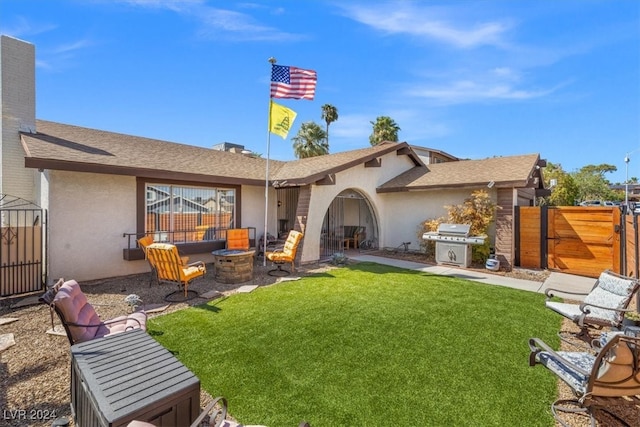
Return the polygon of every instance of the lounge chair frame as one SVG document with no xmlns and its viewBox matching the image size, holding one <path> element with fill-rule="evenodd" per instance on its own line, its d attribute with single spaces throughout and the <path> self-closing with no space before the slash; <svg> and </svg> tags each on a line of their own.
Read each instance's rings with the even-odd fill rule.
<svg viewBox="0 0 640 427">
<path fill-rule="evenodd" d="M 531 338 L 529 342 L 530 352 L 529 365 L 542 364 L 567 384 L 575 395 L 575 399 L 558 399 L 551 404 L 551 410 L 554 417 L 563 427 L 570 427 L 562 418 L 562 413 L 579 413 L 588 416 L 592 426 L 596 425 L 594 411 L 602 411 L 613 417 L 623 425 L 630 425 L 607 409 L 607 401 L 611 402 L 610 398 L 624 398 L 640 394 L 640 337 L 628 336 L 616 332 L 605 337 L 601 350 L 595 355 L 591 352 L 573 352 L 555 351 L 538 338 Z"/>
<path fill-rule="evenodd" d="M 56 302 L 56 297 L 61 287 L 66 284 L 73 286 L 80 286 L 74 281 L 66 281 L 61 277 L 57 282 L 46 291 L 39 299 L 40 302 L 50 307 L 51 322 L 52 330 L 54 327 L 54 318 L 53 313 L 55 312 L 63 326 L 67 337 L 71 345 L 75 344 L 82 341 L 76 338 L 71 328 L 73 327 L 90 328 L 96 328 L 96 332 L 103 327 L 110 329 L 114 326 L 132 322 L 133 326 L 127 326 L 124 331 L 138 328 L 146 330 L 146 322 L 147 316 L 144 311 L 140 311 L 131 315 L 123 316 L 114 319 L 92 323 L 80 323 L 68 321 L 62 309 Z M 95 311 L 92 306 L 87 300 L 86 304 L 90 309 Z M 144 320 L 144 324 L 136 317 L 143 316 Z"/>
<path fill-rule="evenodd" d="M 268 271 L 267 273 L 272 276 L 284 276 L 288 275 L 295 270 L 295 261 L 297 253 L 297 249 L 301 242 L 304 236 L 303 233 L 295 230 L 290 230 L 290 231 L 282 249 L 277 249 L 271 252 L 266 252 L 266 258 L 275 264 L 276 268 Z M 286 263 L 290 263 L 291 267 L 291 271 L 286 270 L 281 267 Z"/>
<path fill-rule="evenodd" d="M 147 257 L 156 275 L 156 279 L 159 284 L 163 282 L 172 283 L 177 285 L 179 290 L 171 293 L 165 296 L 165 301 L 181 289 L 184 289 L 184 298 L 187 299 L 190 292 L 196 296 L 198 292 L 188 289 L 190 283 L 197 278 L 203 277 L 206 272 L 206 267 L 204 261 L 198 261 L 187 264 L 185 264 L 179 254 L 175 245 L 164 243 L 153 243 L 147 247 Z"/>
<path fill-rule="evenodd" d="M 634 295 L 640 288 L 640 280 L 618 274 L 610 270 L 604 270 L 589 293 L 572 292 L 558 289 L 549 288 L 544 291 L 547 298 L 545 305 L 550 309 L 574 322 L 580 329 L 578 333 L 569 333 L 561 330 L 558 334 L 563 341 L 575 345 L 575 340 L 570 340 L 571 336 L 590 344 L 595 337 L 590 331 L 600 331 L 605 327 L 620 329 L 626 312 L 634 311 L 628 307 Z M 577 304 L 558 302 L 551 300 L 558 294 L 565 296 L 583 297 L 584 302 Z"/>
</svg>

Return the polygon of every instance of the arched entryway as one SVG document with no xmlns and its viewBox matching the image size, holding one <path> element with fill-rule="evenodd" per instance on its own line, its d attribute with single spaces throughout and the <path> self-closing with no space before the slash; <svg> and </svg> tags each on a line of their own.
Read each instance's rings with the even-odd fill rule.
<svg viewBox="0 0 640 427">
<path fill-rule="evenodd" d="M 340 253 L 350 249 L 359 249 L 363 246 L 367 246 L 367 249 L 377 248 L 378 236 L 378 222 L 370 202 L 363 194 L 354 189 L 347 189 L 338 194 L 332 201 L 325 214 L 322 226 L 320 242 L 320 259 L 328 259 L 336 253 Z"/>
</svg>

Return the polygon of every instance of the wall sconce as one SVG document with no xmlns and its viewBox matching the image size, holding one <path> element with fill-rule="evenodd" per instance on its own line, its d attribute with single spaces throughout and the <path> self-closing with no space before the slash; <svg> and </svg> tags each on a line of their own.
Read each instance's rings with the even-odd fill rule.
<svg viewBox="0 0 640 427">
<path fill-rule="evenodd" d="M 282 203 L 282 202 L 278 200 L 277 203 L 277 207 L 281 207 Z"/>
</svg>

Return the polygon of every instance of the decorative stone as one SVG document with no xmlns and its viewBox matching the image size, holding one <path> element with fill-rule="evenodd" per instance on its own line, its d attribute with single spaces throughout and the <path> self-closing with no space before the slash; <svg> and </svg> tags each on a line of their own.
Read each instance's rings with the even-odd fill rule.
<svg viewBox="0 0 640 427">
<path fill-rule="evenodd" d="M 17 318 L 0 318 L 0 326 L 14 322 L 20 320 Z"/>
<path fill-rule="evenodd" d="M 12 333 L 8 333 L 10 334 L 0 334 L 0 352 L 5 350 L 14 345 L 15 345 L 14 334 Z"/>
</svg>

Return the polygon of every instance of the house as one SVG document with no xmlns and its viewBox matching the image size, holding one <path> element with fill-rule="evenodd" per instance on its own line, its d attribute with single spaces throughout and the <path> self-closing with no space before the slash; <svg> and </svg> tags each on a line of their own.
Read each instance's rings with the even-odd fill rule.
<svg viewBox="0 0 640 427">
<path fill-rule="evenodd" d="M 46 214 L 41 222 L 29 218 L 42 229 L 42 239 L 46 252 L 42 275 L 51 279 L 63 277 L 82 281 L 145 272 L 149 269 L 134 239 L 151 232 L 161 239 L 175 242 L 184 254 L 198 254 L 198 260 L 212 261 L 211 251 L 222 247 L 224 230 L 231 227 L 254 227 L 258 237 L 266 230 L 275 236 L 296 228 L 306 234 L 299 251 L 300 263 L 314 263 L 344 249 L 346 230 L 357 228 L 380 247 L 395 247 L 406 241 L 414 248 L 419 246 L 418 223 L 447 214 L 445 205 L 459 204 L 475 190 L 485 189 L 501 207 L 491 239 L 504 266 L 510 266 L 513 259 L 513 205 L 531 205 L 543 189 L 540 168 L 545 164 L 538 154 L 464 161 L 442 152 L 427 164 L 413 147 L 403 141 L 294 161 L 270 161 L 267 180 L 265 159 L 249 155 L 243 150 L 224 151 L 35 119 L 35 49 L 32 44 L 2 35 L 0 57 L 2 120 L 0 195 L 11 195 L 41 207 Z M 4 228 L 13 226 L 2 215 Z M 210 233 L 197 232 L 206 228 Z"/>
<path fill-rule="evenodd" d="M 430 164 L 462 160 L 450 154 L 443 151 L 431 148 L 412 145 L 412 148 L 425 164 Z"/>
</svg>

